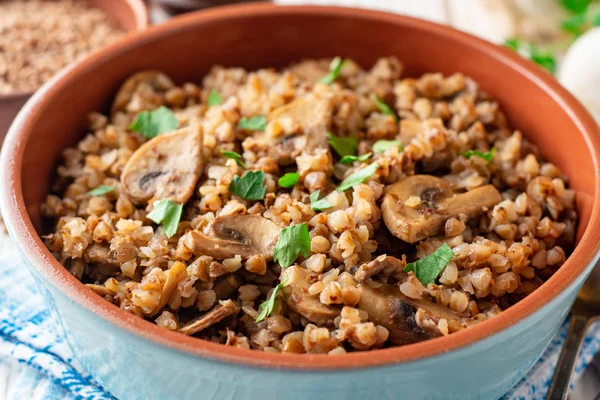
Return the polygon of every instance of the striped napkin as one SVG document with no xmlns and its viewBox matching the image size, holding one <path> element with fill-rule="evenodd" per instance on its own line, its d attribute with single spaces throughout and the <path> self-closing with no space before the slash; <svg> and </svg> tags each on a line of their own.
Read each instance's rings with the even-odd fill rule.
<svg viewBox="0 0 600 400">
<path fill-rule="evenodd" d="M 33 278 L 20 260 L 20 256 L 15 247 L 6 236 L 0 236 L 0 399 L 9 400 L 29 399 L 33 400 L 78 399 L 105 400 L 115 399 L 89 375 L 74 358 L 59 325 L 51 318 L 44 298 L 38 291 Z M 566 323 L 537 363 L 525 378 L 506 395 L 501 400 L 523 400 L 544 399 L 563 342 L 568 328 Z M 600 348 L 600 323 L 591 328 L 582 348 L 575 371 L 573 382 L 575 383 Z"/>
</svg>

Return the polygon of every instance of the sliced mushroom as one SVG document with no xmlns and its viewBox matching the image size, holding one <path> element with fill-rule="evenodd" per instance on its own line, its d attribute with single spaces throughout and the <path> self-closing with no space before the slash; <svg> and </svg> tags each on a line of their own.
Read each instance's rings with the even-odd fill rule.
<svg viewBox="0 0 600 400">
<path fill-rule="evenodd" d="M 363 264 L 359 267 L 354 275 L 356 281 L 363 282 L 375 275 L 385 270 L 387 272 L 393 275 L 402 272 L 407 263 L 404 255 L 402 260 L 395 257 L 389 256 L 384 254 L 379 256 L 375 259 L 368 263 Z"/>
<path fill-rule="evenodd" d="M 203 136 L 201 128 L 199 124 L 188 127 L 172 132 L 161 134 L 150 140 L 137 149 L 129 159 L 121 176 L 121 183 L 125 193 L 137 204 L 167 198 L 182 205 L 192 196 L 197 181 L 202 171 L 202 161 L 201 152 Z"/>
<path fill-rule="evenodd" d="M 269 260 L 273 258 L 273 252 L 278 239 L 281 228 L 273 222 L 259 215 L 234 215 L 216 217 L 211 224 L 207 235 L 195 230 L 188 232 L 185 236 L 184 243 L 186 247 L 196 255 L 208 255 L 220 259 L 228 258 L 239 255 L 243 258 L 248 258 L 253 255 L 262 254 Z"/>
<path fill-rule="evenodd" d="M 114 100 L 111 112 L 113 115 L 118 111 L 126 111 L 127 107 L 136 93 L 146 87 L 147 87 L 158 93 L 162 93 L 175 86 L 174 85 L 173 81 L 165 74 L 160 71 L 154 70 L 149 70 L 136 73 L 129 77 L 120 88 Z"/>
<path fill-rule="evenodd" d="M 333 105 L 331 99 L 319 97 L 312 95 L 308 95 L 303 97 L 298 98 L 291 102 L 272 111 L 269 116 L 269 121 L 280 121 L 291 120 L 299 125 L 307 139 L 305 151 L 310 152 L 317 148 L 328 148 L 327 134 L 331 121 Z"/>
<path fill-rule="evenodd" d="M 187 276 L 187 270 L 185 264 L 181 262 L 175 262 L 170 269 L 165 272 L 166 276 L 166 280 L 164 285 L 162 291 L 159 302 L 153 310 L 145 315 L 150 317 L 155 315 L 166 306 L 178 285 L 181 280 Z"/>
<path fill-rule="evenodd" d="M 287 303 L 290 308 L 300 314 L 308 320 L 320 325 L 331 324 L 336 317 L 340 314 L 340 309 L 328 306 L 321 303 L 318 296 L 313 296 L 308 293 L 308 289 L 311 284 L 311 275 L 308 270 L 297 265 L 293 265 L 282 272 L 282 281 L 287 280 L 286 291 L 291 289 L 291 293 L 287 296 Z"/>
<path fill-rule="evenodd" d="M 110 289 L 102 285 L 94 284 L 85 284 L 85 286 L 89 288 L 95 292 L 97 294 L 104 297 L 105 296 L 114 296 L 116 293 Z"/>
<path fill-rule="evenodd" d="M 276 139 L 269 137 L 264 133 L 255 133 L 254 137 L 248 138 L 257 145 L 256 148 L 248 148 L 262 157 L 266 157 L 274 159 L 278 165 L 284 166 L 289 165 L 294 163 L 296 158 L 299 156 L 306 147 L 308 139 L 306 135 L 294 135 Z"/>
<path fill-rule="evenodd" d="M 385 224 L 393 235 L 409 243 L 414 243 L 439 233 L 447 219 L 464 214 L 470 218 L 477 217 L 500 202 L 502 198 L 497 189 L 492 185 L 488 185 L 473 189 L 465 193 L 453 194 L 451 187 L 447 182 L 440 178 L 428 175 L 414 175 L 392 185 L 388 187 L 382 203 L 382 214 Z M 406 200 L 415 196 L 420 199 L 420 205 L 414 206 L 405 204 Z"/>
<path fill-rule="evenodd" d="M 367 312 L 370 320 L 387 328 L 390 334 L 389 339 L 394 345 L 401 345 L 414 343 L 441 335 L 436 324 L 443 318 L 447 320 L 449 332 L 454 332 L 467 327 L 470 323 L 469 319 L 465 318 L 445 307 L 424 299 L 416 300 L 404 296 L 396 286 L 386 285 L 378 289 L 374 289 L 365 284 L 358 284 L 361 295 L 358 308 Z"/>
<path fill-rule="evenodd" d="M 230 316 L 239 313 L 240 307 L 233 301 L 229 299 L 228 300 L 222 301 L 208 312 L 179 328 L 178 331 L 186 335 L 192 335 L 205 329 L 221 321 Z"/>
</svg>

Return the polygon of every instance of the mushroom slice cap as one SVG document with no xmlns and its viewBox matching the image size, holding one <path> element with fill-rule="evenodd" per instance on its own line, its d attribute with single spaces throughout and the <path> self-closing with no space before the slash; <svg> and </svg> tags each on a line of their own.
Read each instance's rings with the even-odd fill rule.
<svg viewBox="0 0 600 400">
<path fill-rule="evenodd" d="M 138 204 L 166 198 L 183 205 L 192 195 L 197 181 L 202 171 L 202 159 L 201 152 L 203 135 L 199 124 L 172 132 L 161 134 L 145 143 L 133 153 L 126 164 L 121 176 L 121 184 L 124 191 L 134 202 Z"/>
<path fill-rule="evenodd" d="M 308 290 L 310 284 L 309 280 L 311 276 L 310 272 L 306 269 L 297 265 L 293 265 L 283 270 L 281 278 L 282 282 L 287 279 L 286 287 L 283 289 L 286 296 L 286 301 L 289 307 L 300 314 L 308 320 L 320 325 L 331 324 L 336 317 L 340 314 L 340 309 L 329 306 L 321 303 L 318 296 L 309 295 Z"/>
<path fill-rule="evenodd" d="M 178 331 L 186 335 L 192 335 L 205 329 L 221 321 L 230 316 L 239 313 L 240 307 L 233 301 L 229 299 L 228 300 L 222 301 L 208 312 L 179 328 Z"/>
<path fill-rule="evenodd" d="M 447 182 L 440 178 L 428 175 L 415 175 L 404 179 L 388 187 L 382 203 L 382 216 L 385 224 L 393 235 L 409 243 L 414 243 L 439 233 L 447 219 L 464 214 L 470 218 L 478 216 L 494 206 L 503 199 L 495 186 L 488 185 L 473 189 L 465 193 L 453 194 L 451 187 Z M 420 205 L 414 206 L 405 204 L 407 199 L 417 196 L 420 200 Z"/>
<path fill-rule="evenodd" d="M 243 258 L 248 258 L 253 255 L 262 254 L 269 260 L 273 258 L 273 252 L 278 239 L 281 228 L 273 222 L 259 215 L 239 215 L 233 214 L 218 217 L 213 220 L 206 235 L 196 230 L 192 230 L 186 234 L 184 241 L 185 246 L 196 255 L 207 255 L 221 259 L 233 257 L 239 255 Z"/>
<path fill-rule="evenodd" d="M 272 111 L 269 115 L 269 121 L 281 121 L 289 119 L 298 124 L 307 138 L 306 146 L 303 150 L 310 152 L 317 148 L 328 148 L 327 132 L 329 128 L 332 116 L 333 105 L 331 99 L 311 95 L 307 95 L 296 99 Z"/>
<path fill-rule="evenodd" d="M 147 85 L 155 91 L 161 93 L 175 86 L 173 82 L 167 75 L 160 71 L 156 70 L 147 70 L 145 71 L 141 71 L 132 75 L 123 83 L 118 91 L 112 106 L 111 112 L 113 115 L 118 111 L 126 111 L 127 106 L 130 102 L 135 94 L 143 85 Z"/>
<path fill-rule="evenodd" d="M 401 293 L 397 286 L 385 285 L 378 289 L 374 289 L 365 284 L 359 284 L 360 298 L 358 308 L 367 312 L 370 320 L 387 328 L 390 334 L 390 341 L 395 345 L 403 345 L 417 342 L 439 336 L 440 332 L 437 327 L 437 322 L 443 318 L 448 322 L 449 331 L 453 332 L 463 329 L 472 323 L 469 319 L 461 316 L 448 308 L 425 299 L 417 300 L 411 299 Z M 436 324 L 427 323 L 430 321 Z M 422 326 L 418 325 L 420 321 Z"/>
</svg>

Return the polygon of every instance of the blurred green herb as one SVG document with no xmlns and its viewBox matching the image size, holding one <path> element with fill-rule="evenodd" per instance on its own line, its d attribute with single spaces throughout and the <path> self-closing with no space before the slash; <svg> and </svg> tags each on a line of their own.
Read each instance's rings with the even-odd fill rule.
<svg viewBox="0 0 600 400">
<path fill-rule="evenodd" d="M 373 151 L 376 153 L 382 153 L 391 148 L 396 147 L 397 147 L 399 151 L 403 151 L 403 145 L 401 141 L 397 140 L 385 140 L 381 139 L 383 140 L 379 140 L 373 144 Z"/>
<path fill-rule="evenodd" d="M 329 73 L 320 79 L 319 82 L 323 83 L 328 85 L 332 83 L 338 78 L 340 74 L 342 69 L 347 61 L 347 60 L 340 58 L 342 57 L 336 56 L 331 62 L 329 68 L 330 69 Z"/>
<path fill-rule="evenodd" d="M 91 196 L 100 196 L 111 192 L 115 190 L 116 186 L 101 185 L 89 191 L 87 194 Z"/>
<path fill-rule="evenodd" d="M 375 162 L 368 166 L 353 173 L 343 180 L 336 190 L 342 192 L 364 181 L 375 173 L 380 166 Z"/>
<path fill-rule="evenodd" d="M 375 97 L 376 101 L 376 103 L 381 113 L 385 114 L 386 115 L 390 115 L 394 117 L 394 120 L 398 120 L 396 115 L 391 108 L 376 95 Z"/>
<path fill-rule="evenodd" d="M 341 164 L 345 164 L 345 165 L 353 163 L 354 161 L 358 161 L 363 162 L 367 160 L 372 156 L 372 152 L 370 152 L 360 156 L 349 155 L 343 156 L 341 160 L 340 161 Z"/>
<path fill-rule="evenodd" d="M 282 187 L 288 188 L 294 186 L 297 182 L 299 178 L 299 173 L 287 173 L 281 177 L 278 181 L 278 184 Z"/>
<path fill-rule="evenodd" d="M 222 104 L 222 99 L 218 92 L 214 89 L 212 89 L 208 97 L 208 106 L 211 107 Z"/>
<path fill-rule="evenodd" d="M 239 153 L 231 151 L 220 149 L 221 154 L 225 157 L 233 159 L 237 164 L 239 166 L 246 169 L 248 168 L 246 164 L 243 161 L 242 157 Z"/>
<path fill-rule="evenodd" d="M 311 207 L 313 210 L 320 211 L 329 208 L 333 206 L 332 204 L 327 197 L 325 197 L 319 200 L 320 192 L 320 190 L 317 190 L 310 194 L 309 198 L 311 202 Z"/>
<path fill-rule="evenodd" d="M 496 149 L 495 145 L 491 150 L 487 152 L 483 152 L 475 150 L 469 150 L 460 154 L 467 158 L 471 158 L 472 156 L 476 156 L 482 158 L 487 161 L 488 165 L 492 162 Z"/>
<path fill-rule="evenodd" d="M 262 116 L 254 116 L 256 117 L 247 118 L 245 117 L 241 118 L 238 124 L 238 128 L 242 129 L 260 131 L 264 131 L 266 127 L 267 122 L 266 117 Z"/>
<path fill-rule="evenodd" d="M 515 38 L 505 40 L 505 46 L 517 52 L 526 58 L 528 58 L 542 67 L 551 73 L 554 73 L 556 69 L 556 60 L 553 54 L 547 51 L 543 51 L 530 43 L 522 42 Z"/>
<path fill-rule="evenodd" d="M 357 141 L 356 137 L 352 136 L 344 137 L 340 137 L 336 136 L 331 133 L 328 133 L 328 139 L 329 143 L 333 149 L 337 152 L 339 156 L 343 157 L 349 155 L 355 155 L 357 148 Z"/>
</svg>

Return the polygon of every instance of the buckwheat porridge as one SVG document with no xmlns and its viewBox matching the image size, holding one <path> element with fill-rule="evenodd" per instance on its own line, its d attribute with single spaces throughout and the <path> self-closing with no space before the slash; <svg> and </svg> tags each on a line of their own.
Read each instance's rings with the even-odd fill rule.
<svg viewBox="0 0 600 400">
<path fill-rule="evenodd" d="M 447 77 L 433 72 L 417 78 L 401 78 L 402 63 L 395 58 L 380 58 L 370 70 L 363 70 L 353 60 L 307 60 L 278 71 L 270 68 L 256 71 L 215 66 L 199 85 L 188 83 L 179 86 L 160 71 L 142 71 L 129 78 L 118 91 L 108 115 L 92 113 L 89 133 L 74 147 L 65 150 L 53 189 L 42 209 L 53 223 L 53 231 L 44 237 L 47 247 L 74 276 L 99 295 L 124 310 L 167 329 L 232 346 L 275 352 L 336 354 L 408 344 L 456 332 L 498 314 L 535 290 L 562 265 L 574 245 L 576 218 L 573 191 L 557 166 L 543 160 L 519 130 L 512 130 L 497 103 L 460 72 Z"/>
</svg>

